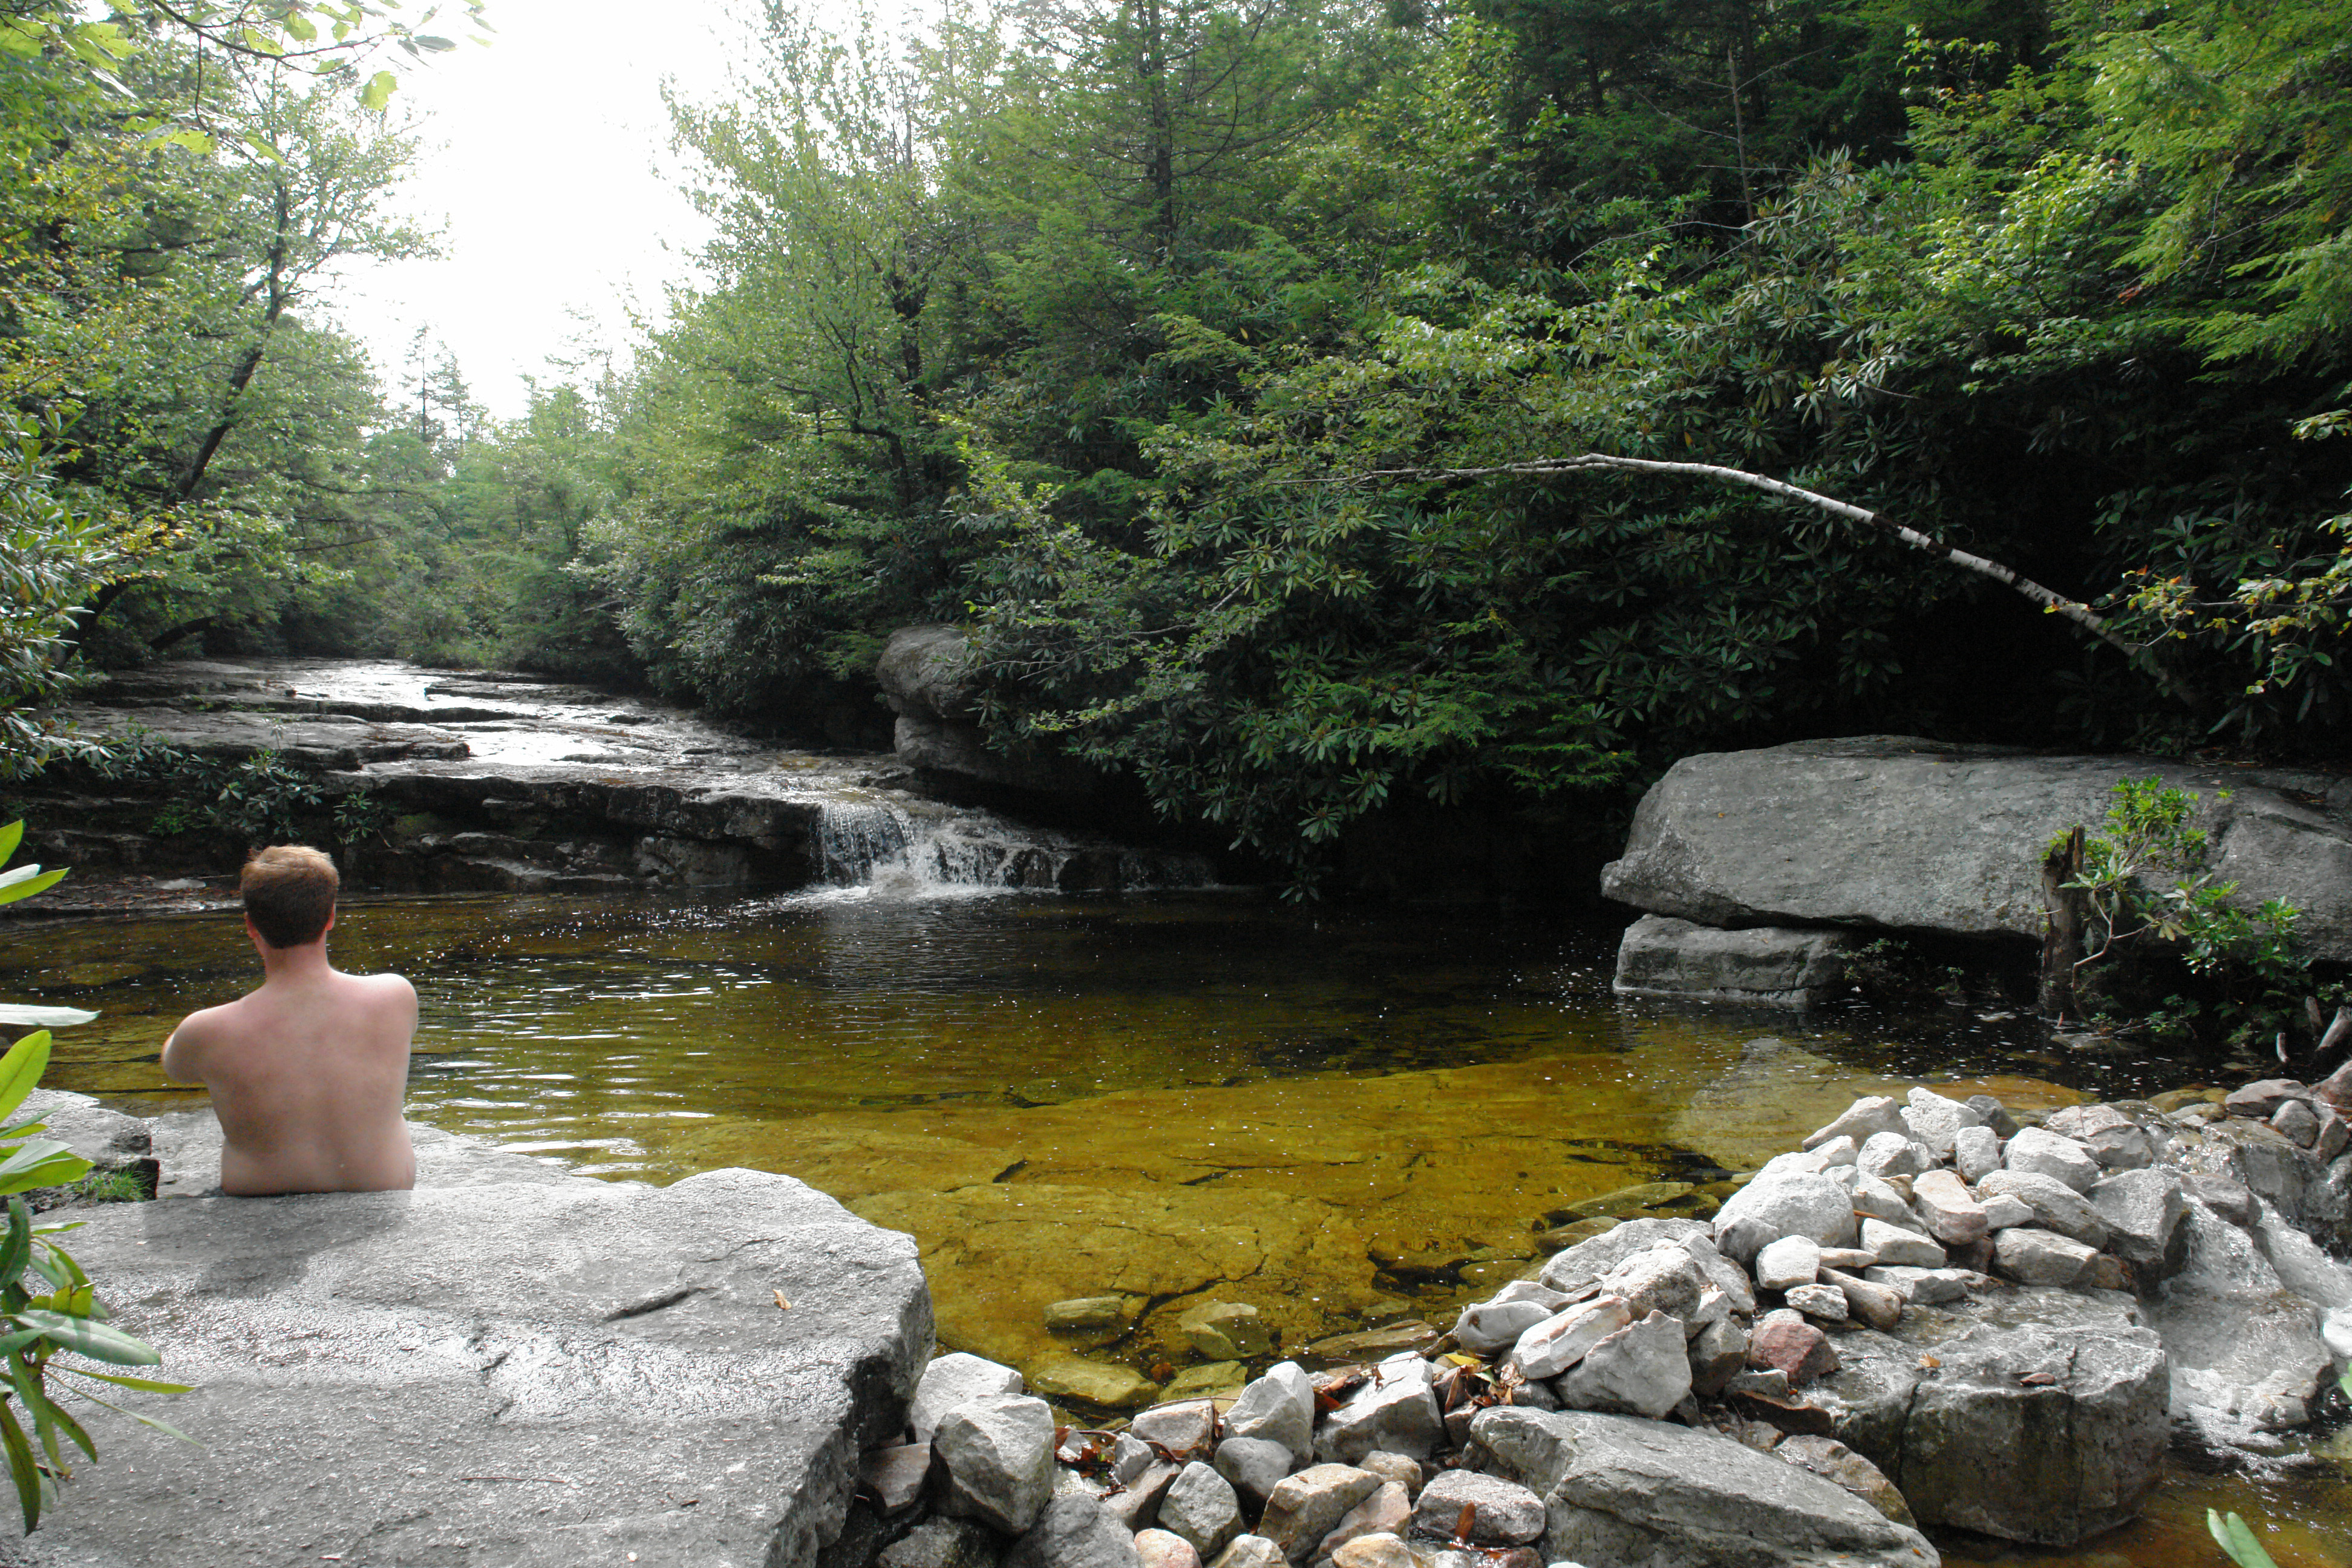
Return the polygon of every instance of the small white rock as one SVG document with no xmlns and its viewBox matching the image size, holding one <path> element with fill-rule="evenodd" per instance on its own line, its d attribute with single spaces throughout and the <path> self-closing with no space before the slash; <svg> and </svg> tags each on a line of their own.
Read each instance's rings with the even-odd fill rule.
<svg viewBox="0 0 2352 1568">
<path fill-rule="evenodd" d="M 1954 1137 L 1953 1163 L 1965 1180 L 1972 1184 L 1995 1169 L 2001 1168 L 2001 1140 L 1990 1127 L 1980 1126 L 1961 1129 Z"/>
<path fill-rule="evenodd" d="M 1784 1291 L 1817 1281 L 1822 1250 L 1819 1244 L 1807 1237 L 1789 1235 L 1770 1244 L 1758 1253 L 1755 1263 L 1756 1280 L 1759 1289 Z"/>
</svg>

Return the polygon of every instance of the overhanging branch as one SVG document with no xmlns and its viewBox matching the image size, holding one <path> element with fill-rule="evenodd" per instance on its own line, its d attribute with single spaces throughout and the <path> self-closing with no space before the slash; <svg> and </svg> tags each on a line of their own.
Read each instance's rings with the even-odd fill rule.
<svg viewBox="0 0 2352 1568">
<path fill-rule="evenodd" d="M 1714 464 L 1670 461 L 1589 453 L 1574 457 L 1479 468 L 1382 469 L 1349 477 L 1352 479 L 1397 479 L 1450 480 L 1505 477 L 1538 477 L 1606 469 L 1705 478 L 1749 488 L 1784 499 L 1801 502 L 1831 514 L 1881 531 L 1909 546 L 1999 583 L 2053 614 L 2063 616 L 2137 661 L 2147 646 L 2126 639 L 2087 605 L 2066 597 L 1999 563 L 1958 548 L 1868 510 L 1766 476 Z M 2150 670 L 2168 691 L 2180 695 L 2163 673 Z"/>
</svg>

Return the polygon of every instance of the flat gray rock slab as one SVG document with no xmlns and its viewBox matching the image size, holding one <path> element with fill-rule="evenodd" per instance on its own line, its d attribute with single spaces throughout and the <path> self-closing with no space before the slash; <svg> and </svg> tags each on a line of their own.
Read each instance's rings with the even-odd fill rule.
<svg viewBox="0 0 2352 1568">
<path fill-rule="evenodd" d="M 587 1563 L 805 1568 L 843 1523 L 862 1448 L 897 1429 L 933 1342 L 930 1308 L 912 1238 L 869 1225 L 796 1179 L 725 1169 L 657 1189 L 581 1180 L 260 1199 L 173 1200 L 91 1210 L 72 1247 L 128 1328 L 163 1352 L 162 1375 L 201 1385 L 193 1395 L 142 1403 L 205 1444 L 196 1449 L 98 1412 L 99 1464 L 82 1465 L 35 1538 L 0 1542 L 0 1558 L 55 1568 L 204 1563 L 210 1568 L 320 1562 L 467 1568 L 567 1568 Z"/>
<path fill-rule="evenodd" d="M 2210 831 L 2215 879 L 2236 883 L 2242 900 L 2283 899 L 2304 911 L 2298 930 L 2319 958 L 2352 961 L 2352 787 L 2319 774 L 2210 768 L 2142 756 L 2045 755 L 1894 736 L 1865 736 L 1683 758 L 1642 800 L 1623 857 L 1603 869 L 1603 893 L 1650 912 L 1723 927 L 1819 925 L 2041 938 L 2040 861 L 2050 837 L 2078 824 L 2098 833 L 2118 779 L 2156 777 L 2202 795 L 2198 825 Z"/>
</svg>

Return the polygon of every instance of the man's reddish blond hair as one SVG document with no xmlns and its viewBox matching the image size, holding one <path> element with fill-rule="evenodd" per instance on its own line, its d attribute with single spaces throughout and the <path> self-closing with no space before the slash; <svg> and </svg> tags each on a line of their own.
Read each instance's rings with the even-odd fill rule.
<svg viewBox="0 0 2352 1568">
<path fill-rule="evenodd" d="M 341 878 L 331 858 L 314 847 L 280 844 L 261 848 L 249 858 L 241 873 L 240 889 L 247 915 L 266 944 L 278 949 L 308 944 L 321 937 L 334 910 Z"/>
</svg>

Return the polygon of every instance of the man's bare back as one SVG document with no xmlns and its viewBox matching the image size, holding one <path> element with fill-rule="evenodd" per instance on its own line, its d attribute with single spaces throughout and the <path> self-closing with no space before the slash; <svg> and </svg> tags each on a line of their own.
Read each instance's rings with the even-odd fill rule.
<svg viewBox="0 0 2352 1568">
<path fill-rule="evenodd" d="M 231 1194 L 405 1189 L 415 1185 L 415 1158 L 403 1113 L 410 1047 L 418 1012 L 414 988 L 399 974 L 356 976 L 337 972 L 327 960 L 325 930 L 308 943 L 273 948 L 247 920 L 267 975 L 262 986 L 236 1001 L 194 1014 L 180 1024 L 163 1049 L 162 1064 L 167 1078 L 207 1086 L 224 1134 L 221 1186 Z"/>
</svg>

